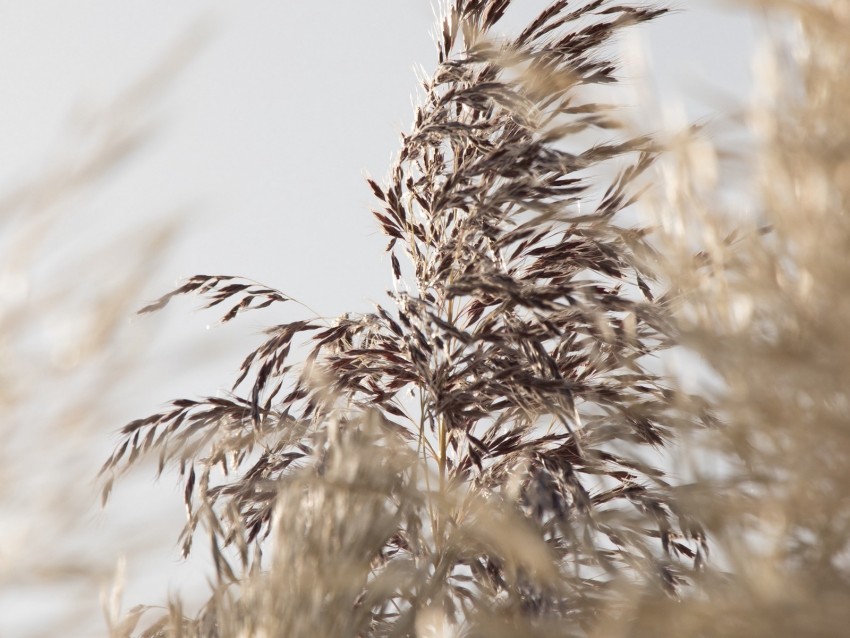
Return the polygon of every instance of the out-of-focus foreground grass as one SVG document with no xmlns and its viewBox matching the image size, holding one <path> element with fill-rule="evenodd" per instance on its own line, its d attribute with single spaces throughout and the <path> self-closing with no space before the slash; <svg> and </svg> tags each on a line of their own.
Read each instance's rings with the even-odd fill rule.
<svg viewBox="0 0 850 638">
<path fill-rule="evenodd" d="M 197 43 L 188 36 L 159 63 L 106 105 L 79 112 L 50 162 L 26 182 L 0 198 L 0 486 L 0 634 L 37 636 L 82 635 L 105 631 L 100 594 L 113 579 L 119 557 L 128 554 L 140 560 L 150 549 L 159 521 L 151 521 L 148 530 L 131 529 L 119 517 L 104 523 L 95 480 L 97 466 L 109 451 L 117 420 L 126 418 L 121 405 L 145 379 L 142 362 L 153 333 L 128 324 L 172 244 L 179 224 L 176 211 L 153 211 L 147 223 L 124 226 L 90 212 L 98 193 L 124 171 L 136 169 L 135 161 L 155 131 L 155 105 Z"/>
<path fill-rule="evenodd" d="M 647 598 L 635 599 L 638 622 L 622 630 L 624 635 L 741 636 L 836 636 L 845 634 L 850 617 L 850 507 L 850 423 L 847 412 L 850 383 L 850 303 L 850 108 L 846 71 L 850 62 L 850 5 L 842 1 L 757 1 L 751 4 L 766 23 L 774 38 L 756 59 L 757 88 L 754 103 L 731 129 L 746 127 L 748 147 L 716 143 L 705 133 L 683 140 L 666 159 L 659 177 L 664 201 L 655 203 L 667 239 L 660 251 L 670 260 L 671 279 L 680 285 L 684 302 L 680 315 L 685 343 L 711 372 L 712 398 L 726 425 L 688 440 L 682 449 L 682 471 L 694 472 L 688 500 L 709 526 L 716 561 L 728 574 L 704 585 L 704 591 L 681 602 Z"/>
</svg>

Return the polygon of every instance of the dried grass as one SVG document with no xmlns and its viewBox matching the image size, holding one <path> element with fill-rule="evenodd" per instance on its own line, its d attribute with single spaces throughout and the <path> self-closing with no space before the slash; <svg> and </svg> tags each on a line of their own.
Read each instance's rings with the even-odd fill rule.
<svg viewBox="0 0 850 638">
<path fill-rule="evenodd" d="M 90 236 L 75 247 L 68 239 L 68 227 L 82 226 L 86 207 L 115 166 L 133 156 L 150 135 L 149 104 L 157 87 L 150 77 L 146 89 L 92 115 L 92 124 L 75 141 L 81 152 L 56 164 L 0 200 L 0 229 L 3 249 L 0 258 L 0 447 L 0 620 L 0 634 L 33 636 L 84 635 L 99 624 L 98 590 L 111 579 L 118 542 L 93 524 L 92 467 L 104 453 L 103 432 L 115 418 L 114 403 L 138 364 L 138 351 L 127 328 L 127 320 L 174 235 L 175 224 L 156 223 L 129 236 L 111 237 L 99 248 Z M 121 548 L 142 555 L 150 548 L 135 542 Z M 158 71 L 173 70 L 171 58 Z"/>
<path fill-rule="evenodd" d="M 93 201 L 118 168 L 130 166 L 155 129 L 151 114 L 160 96 L 199 43 L 194 38 L 184 38 L 145 75 L 104 106 L 83 108 L 64 142 L 73 142 L 74 154 L 56 154 L 51 164 L 0 200 L 0 438 L 0 634 L 7 636 L 90 635 L 103 627 L 98 593 L 113 577 L 116 556 L 123 551 L 143 559 L 151 550 L 150 538 L 139 539 L 117 524 L 98 525 L 93 471 L 110 443 L 103 437 L 117 417 L 116 402 L 125 400 L 128 387 L 139 382 L 140 354 L 150 344 L 141 342 L 127 322 L 174 238 L 178 215 L 118 234 L 94 227 Z"/>
<path fill-rule="evenodd" d="M 586 89 L 614 82 L 615 67 L 602 48 L 622 29 L 665 12 L 602 2 L 555 2 L 514 39 L 496 35 L 508 0 L 456 0 L 440 16 L 437 70 L 423 82 L 424 98 L 385 184 L 370 181 L 396 285 L 374 313 L 328 321 L 316 317 L 268 328 L 266 340 L 245 359 L 229 397 L 174 401 L 164 412 L 131 422 L 102 470 L 107 494 L 115 476 L 147 455 L 180 469 L 188 518 L 181 540 L 187 554 L 197 536 L 207 536 L 216 569 L 210 599 L 197 614 L 187 614 L 176 598 L 142 636 L 839 635 L 847 622 L 848 540 L 845 320 L 847 169 L 847 11 L 841 3 L 764 2 L 771 14 L 783 12 L 802 25 L 799 57 L 783 62 L 790 73 L 751 114 L 758 145 L 745 159 L 757 177 L 743 194 L 759 212 L 752 221 L 719 207 L 726 185 L 713 180 L 717 151 L 705 137 L 688 133 L 672 146 L 627 129 Z M 143 310 L 159 309 L 176 294 L 201 293 L 213 305 L 229 302 L 224 322 L 247 309 L 292 301 L 276 289 L 225 276 L 197 276 Z M 673 346 L 689 349 L 721 381 L 720 390 L 691 397 L 656 362 Z M 669 151 L 661 174 L 669 200 L 645 199 L 659 215 L 658 233 L 636 225 L 628 212 L 660 152 Z M 145 610 L 111 618 L 113 636 L 131 635 Z"/>
<path fill-rule="evenodd" d="M 218 585 L 208 605 L 194 621 L 180 621 L 175 610 L 153 632 L 279 633 L 326 635 L 410 635 L 427 609 L 468 634 L 494 619 L 540 631 L 555 624 L 574 633 L 589 628 L 603 611 L 616 605 L 618 583 L 641 582 L 673 596 L 704 563 L 706 544 L 701 525 L 683 511 L 652 450 L 664 447 L 676 431 L 702 425 L 646 363 L 676 341 L 668 295 L 656 294 L 655 256 L 643 230 L 620 220 L 658 148 L 647 136 L 628 137 L 604 105 L 588 100 L 584 88 L 613 82 L 614 67 L 601 49 L 621 28 L 657 17 L 664 10 L 556 3 L 512 41 L 492 32 L 508 2 L 456 2 L 442 17 L 438 69 L 423 85 L 425 97 L 385 186 L 372 181 L 395 281 L 391 311 L 379 306 L 372 315 L 342 317 L 329 326 L 312 319 L 271 327 L 266 341 L 246 358 L 233 389 L 245 385 L 244 396 L 175 401 L 168 410 L 126 425 L 121 444 L 104 466 L 107 494 L 114 474 L 151 452 L 180 468 L 189 518 L 182 536 L 185 553 L 202 527 L 211 537 Z M 289 301 L 283 293 L 217 276 L 199 276 L 142 310 L 160 309 L 176 294 L 199 293 L 215 304 L 233 302 L 223 321 L 254 305 Z M 338 440 L 366 436 L 361 414 L 394 435 L 400 451 L 377 444 L 344 453 Z M 310 344 L 306 362 L 295 366 L 288 357 L 298 343 Z M 587 132 L 614 131 L 587 144 Z"/>
<path fill-rule="evenodd" d="M 746 122 L 754 142 L 753 149 L 713 149 L 704 137 L 686 140 L 675 150 L 664 176 L 675 196 L 664 208 L 662 223 L 667 230 L 687 228 L 686 233 L 670 232 L 661 251 L 670 258 L 684 297 L 680 318 L 684 343 L 702 359 L 721 383 L 714 399 L 725 426 L 687 443 L 688 461 L 696 477 L 691 506 L 703 513 L 715 553 L 723 557 L 724 579 L 707 583 L 703 595 L 678 608 L 653 601 L 639 610 L 639 620 L 630 627 L 629 635 L 834 636 L 846 634 L 850 577 L 847 484 L 848 476 L 847 366 L 848 270 L 848 202 L 850 198 L 850 114 L 845 76 L 850 57 L 850 15 L 844 2 L 758 2 L 774 30 L 773 48 L 760 56 L 758 96 Z M 753 176 L 736 195 L 753 213 L 723 206 L 725 181 L 715 182 L 711 173 L 725 175 L 723 156 L 743 159 Z M 698 265 L 681 248 L 698 237 L 702 249 Z M 720 461 L 724 472 L 708 471 Z"/>
</svg>

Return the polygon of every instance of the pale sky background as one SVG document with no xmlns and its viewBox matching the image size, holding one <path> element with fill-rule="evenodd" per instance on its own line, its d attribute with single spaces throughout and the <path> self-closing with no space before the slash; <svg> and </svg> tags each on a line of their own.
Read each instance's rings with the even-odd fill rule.
<svg viewBox="0 0 850 638">
<path fill-rule="evenodd" d="M 430 72 L 437 59 L 431 37 L 433 13 L 428 0 L 363 0 L 356 2 L 101 0 L 0 0 L 0 194 L 9 193 L 62 158 L 75 158 L 85 114 L 101 111 L 163 57 L 169 47 L 200 25 L 208 36 L 193 59 L 149 109 L 158 125 L 150 142 L 77 206 L 57 239 L 45 270 L 67 273 L 66 256 L 85 252 L 129 230 L 151 228 L 180 210 L 189 211 L 179 236 L 140 297 L 137 307 L 169 290 L 180 279 L 197 273 L 242 275 L 281 289 L 328 316 L 370 310 L 391 283 L 385 241 L 368 211 L 373 199 L 362 175 L 383 179 L 411 119 L 416 83 L 414 65 Z M 229 383 L 242 357 L 256 345 L 259 328 L 304 314 L 298 306 L 240 317 L 237 326 L 205 328 L 220 315 L 194 311 L 196 302 L 179 302 L 156 318 L 132 318 L 127 334 L 136 342 L 153 339 L 144 349 L 142 381 L 122 393 L 114 426 L 154 411 L 171 398 L 212 394 Z M 716 95 L 744 98 L 752 87 L 751 56 L 756 38 L 750 20 L 700 0 L 680 0 L 678 12 L 639 29 L 650 75 L 645 79 L 667 107 L 680 103 L 690 119 L 709 117 L 722 106 Z M 165 555 L 139 565 L 129 556 L 127 605 L 158 602 L 183 582 L 204 582 L 181 569 L 173 543 L 183 519 L 179 492 L 165 479 L 156 485 L 144 474 L 124 493 L 133 507 L 113 507 L 92 518 L 92 539 L 109 529 L 111 516 L 139 530 L 154 516 L 169 524 L 149 531 L 164 539 Z M 0 636 L 29 635 L 52 607 L 26 591 L 5 599 L 0 589 Z M 542 2 L 517 0 L 507 24 L 521 24 Z M 88 265 L 95 271 L 79 274 L 93 280 L 121 265 L 111 261 Z M 103 431 L 103 450 L 111 448 L 115 431 Z M 717 88 L 717 95 L 698 94 L 695 87 Z"/>
</svg>

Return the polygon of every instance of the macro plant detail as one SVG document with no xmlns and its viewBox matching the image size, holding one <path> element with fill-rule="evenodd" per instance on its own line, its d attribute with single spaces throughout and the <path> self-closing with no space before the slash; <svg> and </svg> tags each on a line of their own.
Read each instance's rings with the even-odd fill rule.
<svg viewBox="0 0 850 638">
<path fill-rule="evenodd" d="M 264 342 L 246 357 L 228 396 L 174 400 L 167 410 L 127 424 L 121 442 L 103 468 L 105 500 L 116 475 L 149 454 L 181 469 L 188 520 L 180 538 L 186 555 L 201 532 L 208 534 L 218 582 L 200 614 L 185 618 L 178 602 L 142 635 L 299 635 L 426 635 L 445 625 L 462 635 L 510 635 L 517 630 L 582 634 L 604 613 L 618 614 L 617 587 L 638 583 L 676 597 L 703 566 L 708 545 L 702 527 L 679 502 L 676 487 L 662 470 L 660 452 L 680 434 L 711 422 L 653 370 L 653 360 L 676 343 L 675 294 L 664 291 L 648 229 L 636 226 L 628 212 L 660 147 L 649 137 L 629 134 L 590 89 L 615 82 L 615 66 L 603 49 L 623 29 L 656 18 L 666 10 L 604 2 L 553 2 L 515 37 L 498 36 L 497 27 L 511 4 L 508 0 L 456 0 L 446 6 L 439 25 L 437 69 L 422 85 L 424 97 L 385 184 L 368 181 L 378 203 L 374 214 L 387 238 L 394 288 L 374 313 L 327 320 L 317 316 L 268 328 Z M 223 322 L 244 311 L 292 301 L 284 292 L 236 277 L 198 275 L 141 311 L 157 311 L 176 295 L 201 294 L 211 307 L 228 303 Z"/>
<path fill-rule="evenodd" d="M 389 245 L 373 257 L 385 264 L 389 292 L 371 312 L 326 318 L 277 289 L 241 277 L 198 275 L 152 303 L 139 302 L 154 279 L 199 245 L 213 264 L 237 248 L 286 270 L 288 232 L 268 247 L 209 236 L 215 223 L 178 230 L 185 208 L 171 208 L 170 186 L 191 187 L 202 174 L 182 163 L 179 143 L 147 154 L 174 96 L 169 89 L 197 50 L 205 29 L 187 31 L 150 71 L 128 86 L 120 62 L 171 30 L 126 24 L 126 7 L 94 12 L 55 3 L 54 27 L 69 18 L 97 49 L 61 50 L 61 38 L 26 38 L 30 28 L 50 29 L 33 2 L 5 17 L 14 59 L 6 80 L 13 95 L 3 135 L 20 128 L 6 147 L 0 264 L 2 487 L 0 491 L 0 633 L 4 636 L 310 636 L 735 638 L 845 635 L 850 619 L 848 388 L 850 125 L 848 84 L 850 8 L 846 0 L 749 0 L 745 3 L 680 3 L 676 10 L 589 0 L 572 0 L 531 15 L 533 2 L 448 1 L 438 22 L 436 66 L 422 82 L 418 108 L 384 180 L 369 180 L 375 218 Z M 270 24 L 269 3 L 242 3 L 226 29 L 253 43 L 264 20 L 268 45 L 279 53 L 295 32 L 364 69 L 336 124 L 316 117 L 313 130 L 351 130 L 356 97 L 396 80 L 375 71 L 372 45 L 353 55 L 341 31 L 364 43 L 385 23 L 414 16 L 419 7 L 373 19 L 374 5 L 353 30 L 343 5 L 332 7 L 335 24 Z M 225 323 L 259 320 L 270 326 L 221 390 L 176 401 L 114 433 L 161 390 L 184 397 L 185 372 L 211 376 L 211 356 L 232 344 L 225 330 L 187 341 L 179 328 L 153 339 L 160 317 L 126 321 L 137 307 L 146 316 L 185 296 L 195 296 Z M 196 130 L 231 167 L 249 133 L 204 91 L 192 123 L 223 117 L 215 130 Z M 107 96 L 88 95 L 64 124 L 55 121 L 69 78 L 97 77 Z M 213 77 L 227 78 L 267 59 L 249 55 L 239 64 L 212 55 L 199 61 Z M 327 234 L 304 269 L 347 268 Z M 271 140 L 301 117 L 277 110 L 259 129 Z M 625 40 L 620 66 L 618 38 L 633 29 L 652 40 L 644 58 Z M 338 184 L 343 145 L 317 144 Z M 695 71 L 672 98 L 662 96 L 675 65 Z M 148 3 L 148 17 L 192 13 L 192 4 Z M 301 96 L 342 96 L 349 74 L 326 92 L 280 81 Z M 382 45 L 402 59 L 401 24 Z M 709 112 L 692 126 L 676 108 Z M 204 85 L 193 80 L 180 88 L 180 101 Z M 162 203 L 169 209 L 167 223 L 150 215 Z M 157 183 L 164 165 L 180 179 Z M 256 177 L 248 164 L 230 182 Z M 98 512 L 98 488 L 111 507 Z M 120 70 L 120 90 L 105 79 Z"/>
</svg>

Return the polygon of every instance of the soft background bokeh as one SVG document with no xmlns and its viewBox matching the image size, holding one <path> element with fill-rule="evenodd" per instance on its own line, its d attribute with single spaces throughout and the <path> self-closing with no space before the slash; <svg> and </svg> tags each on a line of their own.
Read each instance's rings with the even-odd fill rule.
<svg viewBox="0 0 850 638">
<path fill-rule="evenodd" d="M 14 262 L 0 260 L 0 315 L 25 307 L 12 347 L 0 350 L 2 376 L 38 379 L 37 391 L 4 410 L 0 429 L 8 442 L 0 502 L 0 636 L 52 635 L 55 620 L 77 607 L 80 629 L 66 624 L 64 635 L 86 635 L 97 612 L 97 590 L 108 583 L 119 555 L 127 558 L 125 606 L 164 601 L 170 591 L 205 587 L 203 563 L 182 564 L 175 541 L 183 515 L 179 491 L 168 475 L 154 484 L 154 467 L 119 485 L 106 511 L 99 510 L 93 475 L 113 444 L 115 428 L 175 397 L 214 393 L 227 383 L 262 325 L 304 312 L 294 305 L 264 316 L 250 314 L 223 328 L 185 301 L 154 317 L 134 317 L 132 311 L 191 274 L 238 274 L 277 287 L 327 316 L 370 309 L 391 283 L 384 241 L 370 215 L 371 193 L 362 176 L 382 177 L 410 120 L 417 83 L 413 68 L 431 69 L 436 59 L 430 33 L 434 17 L 429 2 L 377 0 L 355 3 L 199 2 L 32 1 L 0 4 L 0 177 L 2 245 L 6 256 L 47 218 L 39 248 Z M 644 65 L 626 73 L 624 88 L 636 100 L 649 93 L 665 108 L 648 127 L 662 126 L 662 119 L 705 120 L 746 98 L 752 83 L 751 58 L 757 37 L 751 19 L 709 3 L 688 0 L 675 13 L 637 31 L 623 47 L 623 56 L 643 47 Z M 78 168 L 98 149 L 124 138 L 114 130 L 139 132 L 140 146 L 78 191 L 61 186 L 56 202 L 31 202 L 53 172 Z M 93 322 L 85 311 L 99 291 L 133 277 L 120 306 L 97 315 L 111 326 L 100 340 L 78 353 L 82 331 Z M 37 572 L 56 555 L 85 566 L 99 560 L 94 574 Z M 507 24 L 521 25 L 543 2 L 517 2 Z M 85 428 L 65 405 L 92 409 Z M 75 498 L 48 498 L 73 483 Z M 138 84 L 155 68 L 162 69 L 152 82 Z M 47 292 L 62 289 L 61 305 Z M 41 310 L 26 304 L 43 298 Z"/>
</svg>

